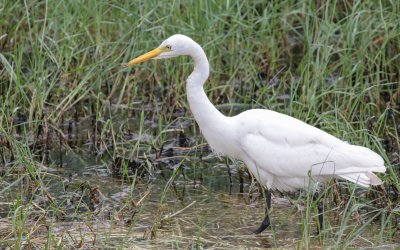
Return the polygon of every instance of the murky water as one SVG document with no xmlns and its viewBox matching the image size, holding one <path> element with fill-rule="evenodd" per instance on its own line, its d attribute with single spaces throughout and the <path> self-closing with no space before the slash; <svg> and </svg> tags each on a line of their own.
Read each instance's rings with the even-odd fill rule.
<svg viewBox="0 0 400 250">
<path fill-rule="evenodd" d="M 68 162 L 64 167 L 63 174 L 73 175 L 71 183 L 85 183 L 91 187 L 95 187 L 102 197 L 95 210 L 100 211 L 91 222 L 96 229 L 96 234 L 103 231 L 111 233 L 107 245 L 119 245 L 122 238 L 138 247 L 185 247 L 190 246 L 210 248 L 215 247 L 254 247 L 295 246 L 300 229 L 299 225 L 293 228 L 293 220 L 286 220 L 285 212 L 294 215 L 287 199 L 281 198 L 274 199 L 274 211 L 272 217 L 275 226 L 279 227 L 279 234 L 268 231 L 256 237 L 252 232 L 260 223 L 264 215 L 264 204 L 257 194 L 249 195 L 249 181 L 247 173 L 244 178 L 243 193 L 240 192 L 240 182 L 235 174 L 232 179 L 233 183 L 230 186 L 230 179 L 225 164 L 217 163 L 213 160 L 188 162 L 172 183 L 170 180 L 174 170 L 165 170 L 160 172 L 149 181 L 145 178 L 134 185 L 127 183 L 106 174 L 108 170 L 105 165 L 100 165 L 95 161 L 91 167 L 84 167 L 85 160 L 65 157 Z M 130 200 L 137 203 L 145 196 L 143 204 L 131 220 L 128 209 L 122 208 L 121 200 Z M 74 223 L 61 223 L 59 230 L 65 227 L 75 227 Z M 114 213 L 113 218 L 105 218 L 110 213 Z M 90 239 L 90 230 L 86 227 L 87 235 Z M 156 227 L 152 233 L 155 222 Z"/>
<path fill-rule="evenodd" d="M 229 161 L 230 167 L 230 175 L 224 159 L 214 155 L 205 147 L 189 148 L 199 143 L 172 130 L 168 136 L 162 150 L 143 157 L 115 160 L 101 152 L 95 155 L 90 148 L 97 141 L 90 134 L 93 123 L 90 119 L 81 119 L 78 123 L 67 122 L 64 126 L 71 149 L 67 150 L 58 146 L 54 141 L 49 156 L 49 164 L 44 165 L 40 175 L 44 188 L 36 189 L 23 178 L 17 179 L 4 179 L 0 184 L 0 220 L 0 238 L 12 234 L 14 230 L 9 212 L 15 210 L 17 194 L 21 193 L 21 205 L 28 200 L 32 200 L 31 214 L 26 223 L 27 227 L 35 228 L 36 219 L 43 215 L 46 227 L 40 227 L 32 233 L 36 238 L 45 241 L 50 231 L 63 245 L 79 247 L 172 248 L 284 248 L 288 249 L 308 247 L 322 248 L 330 246 L 339 246 L 341 240 L 350 242 L 348 246 L 355 247 L 373 247 L 377 245 L 376 237 L 380 232 L 379 222 L 368 224 L 364 231 L 353 239 L 351 233 L 363 225 L 353 219 L 346 233 L 339 235 L 342 211 L 331 205 L 326 208 L 327 229 L 320 237 L 315 236 L 315 212 L 310 213 L 310 218 L 306 220 L 304 197 L 298 198 L 300 194 L 289 195 L 276 193 L 272 201 L 271 219 L 273 227 L 256 236 L 252 233 L 260 224 L 264 216 L 264 199 L 241 163 Z M 139 135 L 128 131 L 140 131 L 133 123 L 114 123 L 117 128 L 126 130 L 126 144 L 150 141 L 154 136 L 147 134 Z M 169 124 L 170 128 L 188 128 L 192 123 L 177 120 L 177 124 Z M 384 248 L 393 248 L 399 242 L 393 241 L 378 243 Z M 189 144 L 187 148 L 177 144 Z M 128 156 L 130 151 L 124 151 Z"/>
<path fill-rule="evenodd" d="M 153 176 L 133 177 L 123 180 L 112 175 L 110 165 L 103 159 L 70 151 L 62 156 L 64 163 L 62 168 L 56 167 L 47 170 L 53 177 L 46 178 L 48 191 L 57 201 L 63 213 L 59 213 L 51 220 L 51 231 L 67 244 L 81 244 L 85 247 L 107 247 L 146 248 L 263 248 L 301 248 L 305 246 L 301 239 L 304 234 L 303 226 L 304 204 L 294 196 L 290 198 L 280 194 L 273 198 L 271 216 L 274 229 L 268 229 L 260 235 L 255 235 L 251 232 L 256 229 L 264 215 L 264 204 L 258 192 L 252 192 L 251 181 L 245 171 L 238 175 L 242 168 L 239 162 L 231 166 L 232 184 L 224 161 L 209 155 L 201 159 L 191 156 L 177 160 L 175 166 L 155 171 Z M 363 236 L 354 240 L 353 247 L 372 247 L 376 244 L 373 231 L 375 226 L 371 225 Z M 317 248 L 321 248 L 335 244 L 335 237 L 323 238 L 312 236 L 307 244 Z M 337 227 L 337 218 L 327 215 L 332 231 Z M 33 201 L 40 206 L 41 202 L 50 202 L 39 197 Z M 310 229 L 314 230 L 316 226 L 312 225 Z M 395 245 L 386 245 L 388 249 Z M 45 229 L 42 236 L 46 236 Z M 238 176 L 242 176 L 242 182 Z"/>
</svg>

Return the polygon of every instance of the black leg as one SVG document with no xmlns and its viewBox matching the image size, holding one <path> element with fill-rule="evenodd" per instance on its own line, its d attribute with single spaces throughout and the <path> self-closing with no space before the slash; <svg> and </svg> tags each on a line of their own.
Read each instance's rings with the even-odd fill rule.
<svg viewBox="0 0 400 250">
<path fill-rule="evenodd" d="M 323 216 L 324 210 L 323 201 L 321 200 L 322 201 L 318 201 L 317 207 L 318 211 L 318 219 L 317 230 L 316 232 L 318 236 L 323 229 Z M 315 201 L 319 198 L 318 197 L 317 195 L 313 195 L 315 196 L 313 197 Z"/>
<path fill-rule="evenodd" d="M 271 194 L 272 194 L 270 190 L 267 190 L 266 194 L 265 192 L 266 202 L 266 206 L 265 217 L 258 229 L 253 232 L 256 234 L 258 234 L 262 232 L 267 228 L 270 226 L 269 210 L 271 206 Z"/>
<path fill-rule="evenodd" d="M 318 204 L 318 213 L 319 227 L 317 229 L 317 234 L 319 234 L 323 229 L 323 216 L 324 218 L 323 214 L 324 210 L 323 202 L 321 200 Z"/>
<path fill-rule="evenodd" d="M 227 167 L 227 170 L 230 182 L 230 186 L 234 185 L 233 184 L 232 176 L 230 167 L 229 163 L 228 158 L 225 158 L 225 163 Z"/>
</svg>

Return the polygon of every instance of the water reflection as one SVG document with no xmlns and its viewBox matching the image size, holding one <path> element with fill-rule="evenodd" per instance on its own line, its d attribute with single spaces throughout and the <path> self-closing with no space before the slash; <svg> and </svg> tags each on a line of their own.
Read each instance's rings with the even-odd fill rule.
<svg viewBox="0 0 400 250">
<path fill-rule="evenodd" d="M 146 248 L 265 248 L 282 248 L 291 249 L 304 247 L 303 242 L 305 213 L 302 201 L 293 197 L 289 198 L 279 193 L 272 200 L 271 220 L 273 228 L 267 230 L 260 235 L 252 234 L 264 217 L 264 205 L 256 186 L 252 186 L 251 179 L 243 166 L 236 162 L 230 163 L 230 172 L 227 171 L 227 163 L 211 155 L 201 158 L 188 156 L 169 160 L 175 167 L 163 167 L 154 172 L 152 176 L 144 176 L 134 175 L 129 178 L 115 177 L 107 160 L 70 151 L 63 154 L 63 168 L 56 167 L 47 169 L 51 176 L 46 177 L 48 192 L 55 200 L 53 206 L 50 200 L 41 197 L 33 198 L 34 203 L 55 216 L 50 216 L 53 234 L 62 235 L 62 241 L 78 241 L 84 238 L 84 242 L 90 242 L 90 247 L 121 247 L 121 241 L 127 246 L 134 246 Z M 327 217 L 331 220 L 330 231 L 331 238 L 324 238 L 323 242 L 317 237 L 308 238 L 308 245 L 319 248 L 335 244 L 335 226 L 339 223 L 332 218 L 335 213 L 332 208 Z M 354 246 L 372 247 L 373 245 L 360 238 L 354 240 Z M 374 239 L 373 228 L 378 226 L 371 225 L 363 237 Z M 5 201 L 13 197 L 2 197 Z M 315 223 L 315 219 L 311 218 L 310 223 Z M 54 204 L 59 211 L 55 211 Z M 309 228 L 316 228 L 312 224 Z M 45 236 L 47 232 L 41 232 Z"/>
</svg>

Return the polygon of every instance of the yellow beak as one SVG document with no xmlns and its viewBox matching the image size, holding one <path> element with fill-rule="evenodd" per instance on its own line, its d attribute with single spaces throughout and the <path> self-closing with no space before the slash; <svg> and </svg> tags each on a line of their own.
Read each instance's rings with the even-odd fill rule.
<svg viewBox="0 0 400 250">
<path fill-rule="evenodd" d="M 163 52 L 166 51 L 161 48 L 157 48 L 153 50 L 138 57 L 130 61 L 125 65 L 130 66 L 131 66 L 151 59 L 159 55 Z"/>
</svg>

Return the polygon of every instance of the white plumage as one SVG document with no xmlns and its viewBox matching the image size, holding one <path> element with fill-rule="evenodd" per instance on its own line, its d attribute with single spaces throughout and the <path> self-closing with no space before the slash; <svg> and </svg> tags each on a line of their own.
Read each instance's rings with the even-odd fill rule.
<svg viewBox="0 0 400 250">
<path fill-rule="evenodd" d="M 212 105 L 204 91 L 203 85 L 209 75 L 209 63 L 203 50 L 198 44 L 188 37 L 183 35 L 174 35 L 166 40 L 156 49 L 129 62 L 128 65 L 136 64 L 152 58 L 168 58 L 183 55 L 190 55 L 194 61 L 194 69 L 187 81 L 187 96 L 191 110 L 205 138 L 213 150 L 232 158 L 242 160 L 260 183 L 270 189 L 277 189 L 281 191 L 289 191 L 301 188 L 306 188 L 310 182 L 309 177 L 316 181 L 323 181 L 333 176 L 348 180 L 364 187 L 382 184 L 381 180 L 372 172 L 379 172 L 384 173 L 386 170 L 383 159 L 379 155 L 367 148 L 348 144 L 323 131 L 292 117 L 269 110 L 255 109 L 247 111 L 233 117 L 227 117 L 222 114 Z"/>
</svg>

